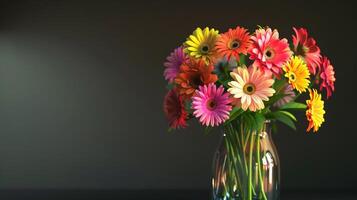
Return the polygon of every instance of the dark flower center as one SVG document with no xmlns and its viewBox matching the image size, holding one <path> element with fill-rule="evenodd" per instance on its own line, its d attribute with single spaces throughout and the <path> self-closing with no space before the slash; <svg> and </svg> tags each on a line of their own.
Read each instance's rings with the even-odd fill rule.
<svg viewBox="0 0 357 200">
<path fill-rule="evenodd" d="M 235 49 L 240 47 L 240 45 L 239 41 L 233 40 L 235 41 L 232 41 L 230 45 L 231 49 Z"/>
<path fill-rule="evenodd" d="M 292 73 L 289 75 L 289 79 L 292 81 L 295 81 L 296 79 L 296 77 L 294 73 Z"/>
<path fill-rule="evenodd" d="M 307 51 L 308 53 L 308 48 L 307 48 L 300 44 L 298 44 L 298 46 L 296 48 L 296 53 L 295 51 L 296 55 L 298 55 L 304 57 L 306 53 Z"/>
<path fill-rule="evenodd" d="M 265 55 L 267 59 L 271 59 L 272 58 L 274 54 L 272 50 L 271 51 L 270 49 L 266 51 L 265 54 Z"/>
<path fill-rule="evenodd" d="M 254 87 L 256 86 L 250 83 L 246 84 L 245 84 L 243 88 L 244 93 L 249 94 L 249 95 L 254 93 L 256 88 Z"/>
<path fill-rule="evenodd" d="M 194 77 L 191 79 L 192 86 L 195 88 L 199 88 L 197 87 L 202 84 L 202 83 L 200 75 L 198 75 Z"/>
<path fill-rule="evenodd" d="M 209 46 L 207 44 L 203 44 L 205 45 L 202 45 L 201 50 L 202 53 L 208 53 L 209 49 Z"/>
<path fill-rule="evenodd" d="M 210 110 L 214 110 L 216 108 L 217 104 L 213 99 L 209 99 L 206 103 L 207 108 Z"/>
</svg>

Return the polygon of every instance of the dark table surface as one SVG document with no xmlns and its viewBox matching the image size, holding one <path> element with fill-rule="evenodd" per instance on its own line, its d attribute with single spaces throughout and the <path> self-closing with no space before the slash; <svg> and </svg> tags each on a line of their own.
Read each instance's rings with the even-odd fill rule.
<svg viewBox="0 0 357 200">
<path fill-rule="evenodd" d="M 209 190 L 68 190 L 52 189 L 50 190 L 0 190 L 0 199 L 5 200 L 79 200 L 145 200 L 210 200 Z M 281 198 L 283 200 L 318 200 L 322 199 L 327 200 L 357 200 L 357 192 L 352 190 L 346 191 L 336 191 L 332 190 L 318 191 L 302 191 L 282 191 Z"/>
</svg>

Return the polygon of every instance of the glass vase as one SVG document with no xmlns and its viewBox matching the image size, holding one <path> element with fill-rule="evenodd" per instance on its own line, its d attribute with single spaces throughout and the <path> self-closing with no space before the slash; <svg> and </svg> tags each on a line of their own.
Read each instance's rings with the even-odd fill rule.
<svg viewBox="0 0 357 200">
<path fill-rule="evenodd" d="M 225 126 L 220 144 L 214 156 L 213 167 L 212 190 L 212 200 L 275 200 L 279 199 L 280 191 L 280 171 L 279 158 L 271 136 L 270 122 L 265 122 L 260 131 L 251 130 L 242 124 L 230 124 Z"/>
</svg>

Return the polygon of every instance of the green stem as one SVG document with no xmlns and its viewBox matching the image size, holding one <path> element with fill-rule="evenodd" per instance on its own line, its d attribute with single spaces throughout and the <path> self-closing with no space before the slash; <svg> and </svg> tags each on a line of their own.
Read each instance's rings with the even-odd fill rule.
<svg viewBox="0 0 357 200">
<path fill-rule="evenodd" d="M 244 137 L 243 132 L 244 134 L 243 126 L 244 125 L 240 124 L 240 133 L 239 133 L 241 137 L 242 148 L 244 148 Z"/>
<path fill-rule="evenodd" d="M 297 93 L 294 99 L 295 102 L 298 98 L 299 98 L 301 94 L 299 93 L 298 95 Z"/>
<path fill-rule="evenodd" d="M 227 156 L 229 159 L 229 165 L 230 169 L 232 166 L 233 170 L 231 168 L 228 172 L 232 174 L 231 178 L 235 177 L 236 179 L 237 184 L 240 186 L 242 185 L 242 182 L 240 176 L 238 167 L 241 166 L 242 166 L 242 161 L 239 153 L 236 154 L 236 149 L 239 149 L 240 143 L 239 138 L 238 141 L 235 141 L 235 134 L 236 136 L 234 129 L 231 125 L 228 125 L 226 128 L 227 131 L 225 140 L 226 144 L 227 152 Z M 229 189 L 233 189 L 234 183 L 234 181 L 232 185 L 231 183 L 228 187 L 232 187 Z M 240 194 L 242 194 L 242 188 L 240 187 L 237 187 L 238 190 L 240 190 Z M 239 165 L 237 162 L 238 159 Z"/>
<path fill-rule="evenodd" d="M 246 152 L 247 145 L 250 137 L 250 131 L 248 131 L 245 139 L 244 145 L 242 149 L 243 152 L 241 153 L 243 153 L 245 165 L 246 173 L 248 176 L 248 168 L 247 161 L 247 157 L 245 152 Z M 244 133 L 243 131 L 242 134 Z"/>
<path fill-rule="evenodd" d="M 230 128 L 231 135 L 231 139 L 230 140 L 234 143 L 232 144 L 236 147 L 236 151 L 238 151 L 236 156 L 239 160 L 240 166 L 244 167 L 246 174 L 248 174 L 246 161 L 245 160 L 245 152 L 244 154 L 245 149 L 242 145 L 243 143 L 240 139 L 239 134 L 241 135 L 244 133 L 240 133 L 236 131 L 233 127 L 232 125 Z M 239 151 L 242 150 L 242 152 Z M 236 153 L 235 150 L 234 153 Z M 240 157 L 242 156 L 243 158 Z"/>
<path fill-rule="evenodd" d="M 231 172 L 231 163 L 232 163 L 231 159 L 229 155 L 230 155 L 229 150 L 229 144 L 227 139 L 226 137 L 225 143 L 227 151 L 228 166 L 228 170 L 226 176 L 225 174 L 226 178 L 226 184 L 224 185 L 225 187 L 226 192 L 228 193 L 230 197 L 233 196 L 233 193 L 231 189 L 232 189 L 232 183 L 230 174 Z"/>
<path fill-rule="evenodd" d="M 248 135 L 247 135 L 244 146 L 244 149 L 246 149 L 246 147 L 249 141 L 249 139 L 251 135 L 251 130 L 247 129 L 244 131 L 247 132 Z"/>
<path fill-rule="evenodd" d="M 254 139 L 254 135 L 253 131 L 250 135 L 250 143 L 249 160 L 249 171 L 248 176 L 249 174 L 248 187 L 248 200 L 252 200 L 252 161 L 253 147 Z"/>
<path fill-rule="evenodd" d="M 251 166 L 248 167 L 249 163 L 247 162 L 251 160 L 247 160 L 249 159 L 252 159 L 252 153 L 253 149 L 252 148 L 253 146 L 251 142 L 253 142 L 250 140 L 254 140 L 253 134 L 254 134 L 251 130 L 247 129 L 246 128 L 247 136 L 245 146 L 243 149 L 244 161 L 246 170 L 246 174 L 249 182 L 252 183 L 252 178 L 249 177 L 251 172 L 249 168 L 251 168 Z M 249 141 L 250 141 L 249 152 L 250 153 L 248 157 L 247 159 L 247 157 L 245 152 Z M 252 189 L 253 195 L 257 195 L 256 194 L 254 187 L 250 188 Z"/>
<path fill-rule="evenodd" d="M 259 181 L 261 189 L 261 193 L 263 197 L 263 200 L 267 200 L 267 199 L 264 189 L 264 183 L 263 181 L 261 169 L 262 169 L 261 163 L 260 150 L 260 137 L 258 134 L 257 138 L 257 142 L 256 146 L 257 156 L 258 167 Z"/>
<path fill-rule="evenodd" d="M 242 156 L 242 160 L 240 160 L 240 166 L 236 166 L 239 167 L 242 169 L 238 169 L 236 170 L 241 171 L 241 175 L 240 175 L 247 183 L 248 171 L 248 166 L 246 156 L 246 148 L 242 145 L 244 145 L 244 136 L 243 132 L 240 132 L 236 130 L 236 134 L 235 135 L 238 142 L 238 144 L 240 144 L 237 149 L 238 158 L 241 159 Z M 242 191 L 247 191 L 247 184 L 243 184 L 245 185 L 242 185 L 240 186 L 245 188 L 242 188 Z M 246 197 L 246 194 L 243 194 L 243 196 Z M 253 191 L 254 193 L 256 192 L 254 191 Z M 243 167 L 243 172 L 242 170 Z"/>
<path fill-rule="evenodd" d="M 234 156 L 235 155 L 231 154 L 231 160 L 232 160 L 234 161 L 230 163 L 233 169 L 231 172 L 233 176 L 232 175 L 232 179 L 234 176 L 236 179 L 236 184 L 238 184 L 238 185 L 237 189 L 241 192 L 238 193 L 242 194 L 242 192 L 241 187 L 238 187 L 242 185 L 242 183 L 239 173 L 239 169 L 237 167 L 237 163 L 235 159 L 234 160 Z M 231 145 L 231 152 L 234 149 Z M 232 190 L 234 185 L 232 183 L 231 188 Z M 239 166 L 241 166 L 240 164 Z"/>
<path fill-rule="evenodd" d="M 246 151 L 247 151 L 247 147 L 249 140 L 253 138 L 252 135 L 253 134 L 251 130 L 247 129 L 241 128 L 242 132 L 241 133 L 243 136 L 244 139 L 244 130 L 246 134 L 246 136 L 245 141 L 242 150 L 241 154 L 243 155 L 244 163 L 245 172 L 246 182 L 248 182 L 249 183 L 245 191 L 248 191 L 248 194 L 252 191 L 255 196 L 256 194 L 255 190 L 252 186 L 251 189 L 248 189 L 250 183 L 251 186 L 252 182 L 252 178 L 249 177 L 249 170 L 250 170 L 248 166 L 248 160 L 251 156 L 247 158 Z M 252 150 L 248 151 L 251 152 Z M 242 127 L 244 126 L 242 125 L 241 125 Z M 252 147 L 252 145 L 249 146 Z"/>
</svg>

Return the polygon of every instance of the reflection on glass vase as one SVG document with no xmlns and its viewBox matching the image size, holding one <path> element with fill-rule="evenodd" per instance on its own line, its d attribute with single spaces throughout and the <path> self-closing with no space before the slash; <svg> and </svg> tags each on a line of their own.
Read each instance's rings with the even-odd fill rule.
<svg viewBox="0 0 357 200">
<path fill-rule="evenodd" d="M 246 128 L 242 124 L 230 125 L 225 126 L 223 136 L 218 149 L 215 154 L 213 164 L 212 193 L 212 200 L 275 200 L 279 199 L 280 185 L 280 166 L 277 152 L 271 136 L 271 131 L 270 124 L 267 120 L 260 131 L 253 131 Z"/>
</svg>

